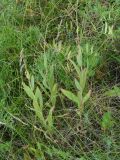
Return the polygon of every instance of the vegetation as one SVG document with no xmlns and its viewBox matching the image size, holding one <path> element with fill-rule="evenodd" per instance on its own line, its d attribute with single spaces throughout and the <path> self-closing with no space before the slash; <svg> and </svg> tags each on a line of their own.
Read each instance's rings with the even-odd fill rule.
<svg viewBox="0 0 120 160">
<path fill-rule="evenodd" d="M 91 160 L 118 160 L 120 156 L 120 152 L 119 147 L 120 143 L 120 126 L 119 128 L 120 118 L 119 110 L 120 102 L 120 0 L 40 0 L 1 0 L 0 3 L 0 90 L 0 160 Z"/>
</svg>

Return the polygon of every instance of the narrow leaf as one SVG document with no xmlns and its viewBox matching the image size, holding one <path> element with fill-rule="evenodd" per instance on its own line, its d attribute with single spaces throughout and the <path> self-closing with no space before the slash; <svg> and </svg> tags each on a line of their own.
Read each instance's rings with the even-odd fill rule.
<svg viewBox="0 0 120 160">
<path fill-rule="evenodd" d="M 76 79 L 75 80 L 75 85 L 78 90 L 81 90 L 80 82 Z"/>
<path fill-rule="evenodd" d="M 83 91 L 84 89 L 86 84 L 87 76 L 87 69 L 83 69 L 81 72 L 80 77 L 80 85 L 82 89 Z"/>
<path fill-rule="evenodd" d="M 57 84 L 54 84 L 54 85 L 51 92 L 51 101 L 53 106 L 55 106 L 57 93 Z"/>
<path fill-rule="evenodd" d="M 53 106 L 50 110 L 48 115 L 46 121 L 48 124 L 50 132 L 53 128 L 53 114 L 52 116 L 54 108 Z"/>
<path fill-rule="evenodd" d="M 71 60 L 71 62 L 73 65 L 79 77 L 80 77 L 80 68 L 75 64 L 76 63 Z"/>
<path fill-rule="evenodd" d="M 31 85 L 32 90 L 34 90 L 34 76 L 32 74 L 30 82 L 30 87 Z"/>
<path fill-rule="evenodd" d="M 23 82 L 22 84 L 25 91 L 29 97 L 33 100 L 35 97 L 34 93 L 33 92 L 29 86 L 28 86 Z"/>
<path fill-rule="evenodd" d="M 37 87 L 36 89 L 35 96 L 37 99 L 37 101 L 38 99 L 40 103 L 40 107 L 43 108 L 43 99 L 42 94 L 39 88 Z"/>
<path fill-rule="evenodd" d="M 78 49 L 77 62 L 80 68 L 81 67 L 82 69 L 82 54 L 80 46 L 78 44 Z"/>
<path fill-rule="evenodd" d="M 87 99 L 89 99 L 91 94 L 91 90 L 89 90 L 89 92 L 84 96 L 83 100 L 83 104 L 89 100 Z"/>
<path fill-rule="evenodd" d="M 77 96 L 71 92 L 63 89 L 61 90 L 64 95 L 71 100 L 76 103 L 77 103 L 77 106 L 79 104 L 79 100 Z"/>
<path fill-rule="evenodd" d="M 33 105 L 35 110 L 36 115 L 40 120 L 40 121 L 45 128 L 45 119 L 44 119 L 42 111 L 38 103 L 36 97 L 33 101 Z"/>
<path fill-rule="evenodd" d="M 47 57 L 44 53 L 44 66 L 47 71 L 48 68 Z"/>
</svg>

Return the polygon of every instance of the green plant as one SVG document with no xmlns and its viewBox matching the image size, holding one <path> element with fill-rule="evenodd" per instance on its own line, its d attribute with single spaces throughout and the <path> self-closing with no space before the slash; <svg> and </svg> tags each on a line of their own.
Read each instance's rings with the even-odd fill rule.
<svg viewBox="0 0 120 160">
<path fill-rule="evenodd" d="M 117 97 L 118 96 L 119 98 L 120 94 L 120 88 L 116 86 L 114 86 L 114 88 L 106 92 L 105 93 L 106 96 L 111 97 Z"/>
<path fill-rule="evenodd" d="M 105 112 L 103 115 L 102 119 L 101 124 L 102 129 L 105 131 L 109 129 L 113 126 L 113 121 L 112 117 L 111 112 Z"/>
<path fill-rule="evenodd" d="M 47 80 L 51 80 L 49 84 L 50 96 L 50 102 L 46 103 L 44 102 L 44 98 L 40 89 L 38 86 L 35 89 L 35 83 L 34 76 L 30 76 L 30 75 L 27 70 L 27 77 L 29 82 L 29 86 L 27 85 L 23 82 L 23 87 L 28 96 L 30 97 L 33 102 L 33 105 L 36 116 L 38 117 L 40 122 L 44 128 L 45 129 L 49 132 L 51 132 L 53 129 L 53 123 L 54 125 L 53 116 L 53 112 L 55 107 L 57 94 L 57 84 L 54 83 L 53 69 L 52 67 L 52 71 L 50 67 L 50 71 L 49 74 L 50 72 L 49 79 Z M 45 119 L 44 114 L 44 108 L 48 105 L 50 108 L 48 112 L 48 114 Z M 48 79 L 43 79 L 43 83 L 45 87 L 48 87 L 47 84 L 46 80 Z M 46 63 L 48 62 L 45 62 L 45 65 L 47 65 Z M 44 86 L 43 89 L 44 91 Z"/>
<path fill-rule="evenodd" d="M 80 49 L 80 45 L 78 48 L 79 50 L 76 60 L 77 60 L 77 64 L 73 61 L 71 59 L 71 63 L 72 63 L 77 74 L 78 79 L 75 79 L 75 86 L 77 89 L 77 95 L 76 95 L 70 91 L 63 89 L 61 90 L 64 95 L 71 100 L 77 104 L 78 110 L 78 114 L 80 114 L 81 115 L 84 109 L 84 106 L 85 104 L 88 100 L 90 97 L 91 91 L 90 89 L 86 95 L 84 92 L 87 81 L 87 74 L 88 70 L 87 68 L 83 68 L 83 63 L 82 58 L 83 60 L 82 54 Z"/>
</svg>

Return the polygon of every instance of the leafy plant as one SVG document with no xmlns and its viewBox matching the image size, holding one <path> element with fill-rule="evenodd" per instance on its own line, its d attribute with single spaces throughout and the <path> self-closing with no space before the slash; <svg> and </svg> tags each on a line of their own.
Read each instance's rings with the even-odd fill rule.
<svg viewBox="0 0 120 160">
<path fill-rule="evenodd" d="M 63 89 L 61 89 L 62 93 L 68 98 L 77 104 L 78 110 L 79 108 L 78 114 L 82 115 L 80 114 L 82 113 L 84 109 L 84 105 L 88 100 L 90 98 L 91 90 L 87 91 L 89 92 L 85 94 L 84 92 L 87 81 L 87 74 L 88 70 L 87 68 L 83 68 L 82 54 L 80 49 L 80 45 L 78 48 L 79 51 L 76 59 L 77 60 L 77 64 L 73 61 L 71 59 L 71 63 L 72 63 L 77 74 L 78 79 L 75 79 L 75 86 L 77 89 L 77 94 L 74 94 L 73 92 Z"/>
<path fill-rule="evenodd" d="M 50 102 L 46 103 L 45 104 L 44 99 L 41 91 L 39 87 L 37 86 L 35 89 L 35 81 L 33 76 L 30 76 L 28 72 L 27 73 L 27 77 L 29 81 L 29 86 L 27 85 L 23 82 L 23 87 L 25 91 L 29 97 L 33 101 L 33 105 L 36 116 L 38 117 L 40 122 L 45 129 L 49 132 L 51 132 L 53 129 L 53 111 L 55 107 L 56 102 L 57 90 L 57 84 L 54 84 L 54 81 L 52 78 L 53 81 L 51 81 L 50 90 L 51 91 L 50 98 Z M 48 114 L 45 119 L 44 112 L 44 108 L 47 106 L 45 105 L 49 105 L 50 107 L 49 112 L 48 110 Z M 49 74 L 51 74 L 51 77 L 53 77 L 53 72 Z"/>
</svg>

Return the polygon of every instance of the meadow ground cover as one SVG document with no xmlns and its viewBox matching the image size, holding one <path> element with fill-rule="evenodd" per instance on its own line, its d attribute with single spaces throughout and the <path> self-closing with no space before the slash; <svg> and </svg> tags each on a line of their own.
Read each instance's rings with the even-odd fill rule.
<svg viewBox="0 0 120 160">
<path fill-rule="evenodd" d="M 120 0 L 1 0 L 0 3 L 0 160 L 91 160 L 120 160 L 120 129 L 119 125 L 120 121 L 120 30 Z"/>
</svg>

